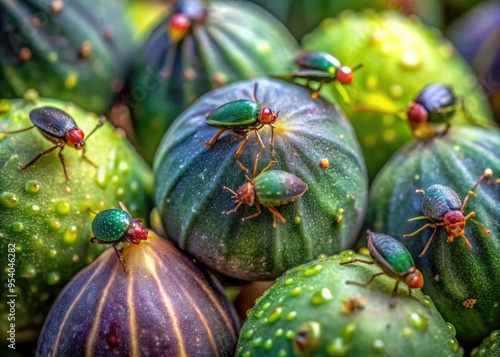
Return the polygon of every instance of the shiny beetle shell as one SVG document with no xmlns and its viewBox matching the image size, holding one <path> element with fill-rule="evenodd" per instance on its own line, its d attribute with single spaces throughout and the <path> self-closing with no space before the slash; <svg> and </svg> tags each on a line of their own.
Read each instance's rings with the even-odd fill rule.
<svg viewBox="0 0 500 357">
<path fill-rule="evenodd" d="M 65 112 L 59 109 L 46 106 L 48 107 L 35 108 L 28 114 L 31 121 L 42 133 L 48 140 L 54 141 L 53 138 L 61 139 L 66 143 L 66 133 L 71 130 L 77 128 L 77 126 L 73 118 Z"/>
<path fill-rule="evenodd" d="M 208 125 L 218 128 L 237 129 L 247 129 L 255 126 L 259 124 L 259 118 L 261 110 L 263 106 L 255 101 L 249 100 L 235 100 L 222 105 L 209 114 L 206 118 Z"/>
<path fill-rule="evenodd" d="M 389 275 L 395 277 L 401 276 L 412 268 L 414 267 L 414 262 L 409 252 L 404 245 L 397 240 L 385 234 L 375 233 L 371 232 L 368 236 L 368 246 L 371 256 L 375 263 Z"/>
<path fill-rule="evenodd" d="M 295 175 L 286 171 L 278 170 L 270 170 L 257 175 L 254 180 L 255 191 L 260 203 L 265 206 L 278 206 L 293 202 L 302 196 L 308 190 L 308 185 Z"/>
<path fill-rule="evenodd" d="M 450 211 L 457 210 L 461 210 L 462 203 L 460 198 L 457 193 L 447 186 L 436 184 L 428 188 L 423 195 L 422 200 L 422 211 L 424 215 L 434 222 L 442 222 L 445 214 Z"/>
<path fill-rule="evenodd" d="M 332 80 L 336 78 L 335 76 L 342 64 L 337 58 L 330 54 L 325 52 L 317 51 L 309 51 L 299 54 L 295 59 L 295 64 L 301 69 L 306 69 L 322 71 L 332 76 Z"/>
<path fill-rule="evenodd" d="M 425 108 L 428 113 L 429 119 L 430 122 L 441 123 L 447 122 L 455 113 L 457 108 L 457 100 L 451 87 L 437 83 L 433 83 L 423 89 L 415 100 L 415 103 L 421 104 Z"/>
<path fill-rule="evenodd" d="M 107 242 L 111 243 L 120 241 L 123 236 L 127 231 L 130 224 L 134 221 L 128 212 L 120 209 L 109 209 L 100 212 L 96 215 L 92 223 L 92 230 L 96 238 L 103 242 Z"/>
</svg>

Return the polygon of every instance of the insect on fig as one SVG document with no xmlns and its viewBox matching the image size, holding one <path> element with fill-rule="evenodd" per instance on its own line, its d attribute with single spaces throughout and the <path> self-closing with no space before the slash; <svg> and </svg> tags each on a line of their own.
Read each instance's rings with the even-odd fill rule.
<svg viewBox="0 0 500 357">
<path fill-rule="evenodd" d="M 269 210 L 273 215 L 273 227 L 276 228 L 276 217 L 283 223 L 287 221 L 278 211 L 274 206 L 279 206 L 293 202 L 299 199 L 308 190 L 308 185 L 295 175 L 291 173 L 281 170 L 268 170 L 269 165 L 252 179 L 245 174 L 247 180 L 236 192 L 225 186 L 223 187 L 234 195 L 232 197 L 237 205 L 233 210 L 221 212 L 224 214 L 230 214 L 236 212 L 239 207 L 243 204 L 251 206 L 255 204 L 257 212 L 241 219 L 245 221 L 255 218 L 262 213 L 261 204 Z"/>
<path fill-rule="evenodd" d="M 206 11 L 205 6 L 203 3 L 196 1 L 182 1 L 176 3 L 174 6 L 174 12 L 170 19 L 169 18 L 168 27 L 170 40 L 174 43 L 181 41 L 192 29 L 194 24 L 201 23 L 206 19 Z"/>
<path fill-rule="evenodd" d="M 91 240 L 92 243 L 105 244 L 111 244 L 115 250 L 116 254 L 122 265 L 124 272 L 128 273 L 130 271 L 125 267 L 125 262 L 121 253 L 117 246 L 121 243 L 125 243 L 140 244 L 141 240 L 146 240 L 148 235 L 148 230 L 144 226 L 139 219 L 134 219 L 122 202 L 119 202 L 121 209 L 110 209 L 102 211 L 96 214 L 92 223 L 92 229 L 94 236 Z"/>
<path fill-rule="evenodd" d="M 281 75 L 273 75 L 272 77 L 289 81 L 293 81 L 298 78 L 306 79 L 308 88 L 310 88 L 310 82 L 319 82 L 318 88 L 314 90 L 311 96 L 314 99 L 316 99 L 323 84 L 333 82 L 337 80 L 340 85 L 344 85 L 351 84 L 354 78 L 354 72 L 362 67 L 362 63 L 353 68 L 343 65 L 339 59 L 329 53 L 320 51 L 306 51 L 299 54 L 295 59 L 295 63 L 299 70 L 294 72 Z M 337 88 L 344 98 L 345 103 L 349 103 L 349 98 L 341 86 L 337 86 Z"/>
<path fill-rule="evenodd" d="M 207 125 L 220 129 L 205 145 L 211 147 L 218 139 L 224 131 L 229 130 L 244 137 L 244 140 L 239 147 L 235 156 L 235 160 L 240 168 L 248 175 L 248 171 L 239 160 L 240 156 L 243 151 L 248 140 L 248 131 L 254 130 L 257 139 L 261 147 L 260 152 L 255 156 L 254 173 L 260 156 L 266 149 L 258 132 L 265 124 L 271 126 L 271 140 L 270 138 L 271 153 L 273 160 L 270 165 L 272 166 L 276 162 L 274 146 L 274 122 L 277 120 L 279 113 L 266 106 L 260 104 L 257 98 L 258 83 L 255 83 L 254 90 L 254 97 L 255 101 L 243 99 L 232 101 L 222 105 L 206 116 Z"/>
<path fill-rule="evenodd" d="M 422 257 L 428 249 L 436 233 L 438 227 L 443 226 L 448 233 L 447 243 L 451 243 L 456 237 L 461 237 L 470 250 L 472 246 L 466 237 L 464 231 L 467 221 L 470 220 L 481 228 L 484 233 L 488 236 L 489 232 L 483 224 L 473 219 L 475 212 L 471 212 L 464 217 L 464 211 L 468 202 L 470 195 L 474 195 L 479 183 L 486 178 L 491 178 L 493 175 L 492 169 L 487 168 L 476 182 L 472 189 L 468 191 L 467 195 L 462 203 L 460 198 L 457 193 L 450 188 L 446 186 L 438 184 L 432 185 L 426 190 L 419 189 L 415 192 L 423 194 L 422 203 L 422 211 L 424 215 L 408 219 L 407 222 L 409 222 L 426 219 L 431 222 L 424 225 L 412 233 L 403 235 L 406 237 L 412 237 L 427 228 L 435 228 L 425 247 L 419 256 Z"/>
<path fill-rule="evenodd" d="M 62 151 L 66 145 L 78 150 L 82 150 L 82 158 L 95 167 L 97 166 L 85 156 L 85 141 L 100 127 L 104 124 L 105 118 L 101 117 L 98 124 L 89 134 L 84 141 L 85 136 L 82 130 L 78 128 L 73 118 L 65 112 L 56 108 L 47 106 L 34 109 L 28 114 L 33 125 L 27 128 L 13 131 L 0 131 L 3 134 L 12 134 L 27 131 L 36 127 L 45 138 L 55 144 L 55 145 L 48 149 L 39 153 L 29 162 L 21 167 L 21 170 L 25 170 L 33 164 L 44 155 L 49 153 L 60 147 L 58 156 L 63 168 L 67 182 L 70 180 L 66 168 Z"/>
<path fill-rule="evenodd" d="M 345 265 L 357 262 L 368 264 L 374 264 L 381 268 L 382 272 L 373 274 L 367 282 L 363 283 L 348 280 L 345 284 L 352 284 L 366 287 L 378 276 L 385 274 L 397 280 L 392 293 L 390 304 L 391 308 L 395 306 L 396 302 L 397 289 L 400 282 L 403 281 L 408 287 L 409 296 L 411 297 L 411 289 L 422 288 L 424 281 L 423 276 L 419 270 L 415 268 L 413 259 L 411 255 L 404 245 L 395 239 L 385 234 L 375 233 L 368 230 L 367 235 L 369 253 L 372 260 L 354 259 L 347 262 L 339 263 Z"/>
</svg>

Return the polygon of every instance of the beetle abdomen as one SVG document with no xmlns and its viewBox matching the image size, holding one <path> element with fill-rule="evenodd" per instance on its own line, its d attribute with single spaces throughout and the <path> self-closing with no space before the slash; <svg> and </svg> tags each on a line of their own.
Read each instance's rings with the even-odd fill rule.
<svg viewBox="0 0 500 357">
<path fill-rule="evenodd" d="M 254 180 L 255 190 L 260 203 L 266 206 L 278 206 L 293 202 L 302 196 L 308 190 L 308 185 L 295 175 L 285 171 L 279 170 L 270 170 L 256 176 Z"/>
<path fill-rule="evenodd" d="M 235 100 L 222 105 L 209 114 L 206 118 L 208 125 L 218 128 L 245 129 L 259 124 L 259 115 L 263 105 L 251 100 Z"/>
<path fill-rule="evenodd" d="M 414 266 L 414 262 L 409 252 L 403 244 L 390 236 L 384 234 L 374 233 L 370 233 L 369 236 L 370 237 L 368 245 L 370 250 L 370 253 L 375 262 L 385 271 L 394 271 L 398 274 L 402 274 L 408 271 L 412 267 Z"/>
<path fill-rule="evenodd" d="M 298 67 L 302 69 L 311 69 L 323 71 L 328 73 L 335 74 L 338 72 L 338 68 L 341 66 L 341 62 L 337 58 L 326 52 L 316 51 L 308 51 L 300 54 L 296 57 L 295 62 Z"/>
<path fill-rule="evenodd" d="M 450 188 L 446 186 L 436 184 L 431 186 L 426 190 L 422 200 L 422 210 L 425 216 L 427 216 L 432 222 L 441 222 L 446 213 L 452 210 L 460 210 L 461 206 L 461 201 L 459 195 Z"/>
<path fill-rule="evenodd" d="M 446 86 L 438 83 L 434 83 L 424 88 L 416 99 L 415 102 L 423 105 L 429 113 L 431 123 L 432 122 L 444 122 L 454 114 L 456 109 L 456 98 L 450 86 Z"/>
<path fill-rule="evenodd" d="M 65 112 L 59 109 L 53 107 L 45 106 L 46 107 L 35 108 L 28 114 L 31 121 L 51 142 L 54 138 L 65 139 L 65 134 L 70 130 L 77 127 L 77 126 L 73 118 Z"/>
<path fill-rule="evenodd" d="M 125 211 L 118 209 L 108 209 L 97 214 L 92 223 L 92 231 L 98 240 L 106 242 L 112 242 L 119 241 L 120 239 L 126 231 L 132 220 L 131 216 Z"/>
</svg>

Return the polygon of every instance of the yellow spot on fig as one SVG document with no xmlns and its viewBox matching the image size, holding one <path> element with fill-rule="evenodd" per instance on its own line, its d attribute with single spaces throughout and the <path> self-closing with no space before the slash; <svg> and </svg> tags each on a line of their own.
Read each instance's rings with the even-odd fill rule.
<svg viewBox="0 0 500 357">
<path fill-rule="evenodd" d="M 77 76 L 76 74 L 69 74 L 66 79 L 65 82 L 65 88 L 69 89 L 73 89 L 76 85 L 78 81 Z"/>
<path fill-rule="evenodd" d="M 81 58 L 86 58 L 90 56 L 92 52 L 92 45 L 90 41 L 85 41 L 81 44 L 79 54 Z"/>
<path fill-rule="evenodd" d="M 329 168 L 329 160 L 326 158 L 324 158 L 320 160 L 320 165 L 321 167 L 327 169 L 325 168 Z"/>
<path fill-rule="evenodd" d="M 417 53 L 412 50 L 405 50 L 401 56 L 399 63 L 400 68 L 401 68 L 406 71 L 415 72 L 419 71 L 421 68 L 423 63 L 422 59 Z"/>
</svg>

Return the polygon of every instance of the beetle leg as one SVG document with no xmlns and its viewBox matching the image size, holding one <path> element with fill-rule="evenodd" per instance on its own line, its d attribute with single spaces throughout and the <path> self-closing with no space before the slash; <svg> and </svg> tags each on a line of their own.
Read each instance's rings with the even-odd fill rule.
<svg viewBox="0 0 500 357">
<path fill-rule="evenodd" d="M 266 206 L 273 215 L 273 228 L 276 228 L 276 217 L 278 217 L 281 221 L 282 223 L 286 223 L 286 219 L 280 214 L 274 206 Z"/>
<path fill-rule="evenodd" d="M 242 218 L 242 221 L 246 221 L 254 218 L 260 215 L 262 212 L 260 205 L 257 199 L 255 202 L 256 207 L 258 211 L 258 212 L 255 213 L 249 216 Z"/>
<path fill-rule="evenodd" d="M 214 144 L 223 132 L 227 130 L 225 129 L 220 129 L 214 136 L 210 141 L 204 143 L 205 146 L 210 147 Z"/>
<path fill-rule="evenodd" d="M 248 136 L 246 132 L 242 131 L 244 132 L 241 132 L 241 135 L 244 135 L 244 140 L 238 149 L 235 155 L 234 159 L 238 165 L 244 172 L 246 177 L 248 178 L 248 173 L 249 175 L 248 169 L 241 163 L 239 159 L 241 154 L 243 151 L 246 145 L 248 140 Z"/>
<path fill-rule="evenodd" d="M 51 152 L 55 150 L 56 148 L 61 147 L 61 151 L 62 149 L 62 143 L 59 142 L 54 146 L 36 155 L 31 161 L 26 164 L 22 166 L 21 165 L 21 170 L 24 170 L 33 164 L 42 156 Z M 66 174 L 66 171 L 63 162 L 63 167 Z M 69 180 L 69 178 L 66 179 Z"/>
<path fill-rule="evenodd" d="M 468 240 L 465 236 L 466 235 L 461 235 L 461 237 L 464 241 L 466 245 L 469 249 L 472 249 L 473 248 L 469 241 Z"/>
<path fill-rule="evenodd" d="M 434 231 L 431 236 L 423 250 L 419 255 L 419 257 L 421 257 L 425 254 L 429 247 L 431 243 L 431 242 L 435 235 L 438 227 L 434 226 Z M 429 224 L 425 226 L 433 227 Z"/>
<path fill-rule="evenodd" d="M 66 167 L 64 162 L 64 158 L 62 154 L 62 150 L 64 149 L 64 146 L 61 146 L 60 150 L 58 154 L 60 161 L 63 167 L 64 173 L 67 181 L 70 181 L 70 179 L 67 173 Z"/>
<path fill-rule="evenodd" d="M 228 215 L 237 211 L 237 210 L 241 205 L 242 204 L 244 203 L 240 201 L 235 208 L 229 211 L 223 211 L 220 213 Z"/>
<path fill-rule="evenodd" d="M 401 279 L 397 279 L 395 286 L 393 290 L 390 302 L 390 307 L 393 308 L 396 304 L 397 290 L 400 280 Z M 411 290 L 409 287 L 410 293 L 410 297 L 411 295 Z"/>
<path fill-rule="evenodd" d="M 31 126 L 27 128 L 22 129 L 13 131 L 0 131 L 1 134 L 9 134 L 23 132 L 31 129 L 35 127 L 35 125 Z"/>
<path fill-rule="evenodd" d="M 345 262 L 341 262 L 340 265 L 345 265 L 350 264 L 356 262 L 358 262 L 368 264 L 374 264 L 374 262 L 369 260 L 365 260 L 356 258 L 355 259 Z"/>
<path fill-rule="evenodd" d="M 324 82 L 320 81 L 319 84 L 318 88 L 311 94 L 311 98 L 314 100 L 317 99 L 318 95 L 323 83 Z"/>
<path fill-rule="evenodd" d="M 343 100 L 345 104 L 350 104 L 350 98 L 347 92 L 342 84 L 339 83 L 341 82 L 335 81 L 334 84 L 337 90 L 342 97 Z M 319 92 L 319 87 L 318 90 Z"/>
<path fill-rule="evenodd" d="M 485 171 L 476 182 L 472 189 L 468 191 L 467 195 L 464 200 L 461 208 L 462 213 L 468 202 L 469 196 L 472 195 L 476 195 L 475 192 L 475 191 L 482 180 L 487 177 L 492 177 L 488 174 L 492 172 L 490 171 L 492 170 L 488 171 L 485 170 Z"/>
<path fill-rule="evenodd" d="M 84 145 L 82 152 L 82 159 L 83 159 L 89 163 L 91 165 L 96 168 L 99 167 L 89 159 L 88 159 L 86 155 L 85 154 L 86 148 Z"/>
<path fill-rule="evenodd" d="M 125 273 L 129 273 L 131 271 L 126 268 L 125 262 L 121 253 L 116 246 L 118 244 L 116 243 L 112 245 L 114 246 L 113 247 L 116 253 L 116 254 L 122 265 L 123 269 Z"/>
<path fill-rule="evenodd" d="M 470 213 L 470 214 L 465 217 L 465 221 L 469 219 L 474 223 L 480 227 L 485 235 L 488 235 L 490 232 L 483 224 L 476 220 L 471 218 L 476 214 L 473 212 Z M 474 213 L 474 215 L 471 214 Z"/>
<path fill-rule="evenodd" d="M 384 272 L 380 272 L 380 273 L 373 274 L 370 279 L 366 282 L 365 283 L 361 283 L 354 281 L 347 280 L 346 283 L 347 284 L 356 285 L 364 287 L 368 286 L 374 279 L 376 277 L 384 274 Z"/>
</svg>

